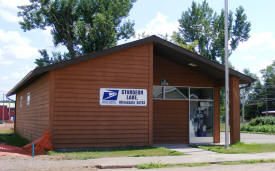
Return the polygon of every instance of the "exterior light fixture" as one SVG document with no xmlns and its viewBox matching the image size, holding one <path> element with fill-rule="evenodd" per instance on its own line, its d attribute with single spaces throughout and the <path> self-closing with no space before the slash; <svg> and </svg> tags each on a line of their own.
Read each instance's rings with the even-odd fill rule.
<svg viewBox="0 0 275 171">
<path fill-rule="evenodd" d="M 160 83 L 161 86 L 168 86 L 168 80 L 161 80 Z"/>
<path fill-rule="evenodd" d="M 187 64 L 192 67 L 196 67 L 197 65 L 198 64 L 191 63 Z"/>
</svg>

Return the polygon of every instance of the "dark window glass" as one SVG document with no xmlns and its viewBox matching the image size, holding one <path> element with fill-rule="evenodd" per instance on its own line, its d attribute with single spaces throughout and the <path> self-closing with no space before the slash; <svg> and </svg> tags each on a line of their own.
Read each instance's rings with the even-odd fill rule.
<svg viewBox="0 0 275 171">
<path fill-rule="evenodd" d="M 213 137 L 213 102 L 205 101 L 191 101 L 190 104 L 190 136 L 193 137 Z"/>
<path fill-rule="evenodd" d="M 190 99 L 207 99 L 212 100 L 213 98 L 213 89 L 211 88 L 191 88 L 190 91 Z"/>
</svg>

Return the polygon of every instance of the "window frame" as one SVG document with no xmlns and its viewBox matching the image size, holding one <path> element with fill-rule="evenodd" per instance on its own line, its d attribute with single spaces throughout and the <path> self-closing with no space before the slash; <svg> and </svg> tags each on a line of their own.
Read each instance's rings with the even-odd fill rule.
<svg viewBox="0 0 275 171">
<path fill-rule="evenodd" d="M 27 92 L 26 97 L 26 105 L 29 106 L 31 102 L 31 96 L 30 92 Z"/>
<path fill-rule="evenodd" d="M 19 98 L 19 107 L 22 108 L 23 106 L 23 98 L 22 94 Z"/>
<path fill-rule="evenodd" d="M 200 87 L 184 86 L 176 86 L 172 85 L 166 86 L 157 85 L 153 85 L 153 89 L 154 87 L 155 86 L 162 87 L 162 93 L 163 97 L 161 98 L 154 98 L 153 96 L 153 100 L 180 100 L 195 101 L 208 101 L 213 102 L 214 100 L 214 87 Z M 188 98 L 186 99 L 166 99 L 165 94 L 165 88 L 167 87 L 177 87 L 188 88 Z M 191 88 L 200 89 L 212 89 L 212 99 L 192 99 L 190 98 Z"/>
</svg>

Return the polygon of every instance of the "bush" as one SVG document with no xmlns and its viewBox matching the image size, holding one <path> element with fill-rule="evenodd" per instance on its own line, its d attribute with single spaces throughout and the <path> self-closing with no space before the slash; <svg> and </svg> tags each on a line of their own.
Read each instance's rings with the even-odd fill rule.
<svg viewBox="0 0 275 171">
<path fill-rule="evenodd" d="M 249 121 L 248 125 L 253 126 L 269 125 L 275 125 L 275 117 L 271 116 L 266 116 L 264 117 L 259 117 L 255 118 L 250 121 Z"/>
<path fill-rule="evenodd" d="M 241 131 L 250 132 L 264 133 L 268 133 L 273 134 L 275 133 L 275 125 L 262 125 L 252 126 L 248 124 L 244 124 L 246 125 L 241 125 Z"/>
</svg>

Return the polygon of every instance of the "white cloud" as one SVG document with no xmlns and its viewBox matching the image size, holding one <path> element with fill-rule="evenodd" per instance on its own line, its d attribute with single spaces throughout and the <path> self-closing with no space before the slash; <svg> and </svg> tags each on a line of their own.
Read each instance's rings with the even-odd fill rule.
<svg viewBox="0 0 275 171">
<path fill-rule="evenodd" d="M 0 17 L 6 21 L 9 22 L 17 22 L 21 20 L 17 15 L 18 10 L 17 6 L 25 5 L 29 4 L 29 1 L 27 0 L 0 0 Z"/>
<path fill-rule="evenodd" d="M 14 63 L 16 62 L 12 60 L 1 60 L 0 58 L 0 65 L 10 65 Z"/>
<path fill-rule="evenodd" d="M 21 36 L 18 32 L 12 31 L 8 31 L 0 30 L 0 58 L 1 58 L 3 59 L 1 60 L 14 58 L 19 59 L 27 59 L 36 57 L 40 54 L 38 54 L 38 49 L 30 45 L 30 41 L 28 38 Z"/>
<path fill-rule="evenodd" d="M 45 40 L 47 45 L 54 46 L 52 39 L 51 30 L 53 29 L 50 27 L 46 27 L 45 30 L 42 30 L 42 34 L 45 36 Z"/>
<path fill-rule="evenodd" d="M 2 9 L 0 8 L 1 9 L 0 12 L 0 17 L 1 17 L 5 20 L 9 22 L 17 23 L 18 22 L 22 20 L 11 12 L 7 10 Z"/>
<path fill-rule="evenodd" d="M 257 57 L 252 55 L 249 55 L 245 56 L 240 57 L 244 60 L 253 60 L 257 59 Z"/>
<path fill-rule="evenodd" d="M 17 5 L 18 6 L 29 4 L 29 0 L 0 0 L 0 8 L 5 8 L 13 10 L 16 10 L 17 9 Z"/>
<path fill-rule="evenodd" d="M 171 36 L 173 32 L 177 30 L 179 25 L 177 21 L 168 21 L 168 17 L 159 12 L 158 12 L 155 18 L 152 19 L 145 27 L 146 28 L 139 29 L 135 32 L 138 34 L 142 34 L 143 33 L 151 35 L 156 35 L 161 34 L 163 35 L 167 34 L 170 36 Z"/>
<path fill-rule="evenodd" d="M 240 50 L 262 50 L 260 51 L 267 50 L 274 50 L 275 48 L 275 38 L 272 32 L 262 32 L 258 33 L 252 33 L 250 38 L 249 38 L 247 42 L 242 42 L 238 48 Z"/>
</svg>

